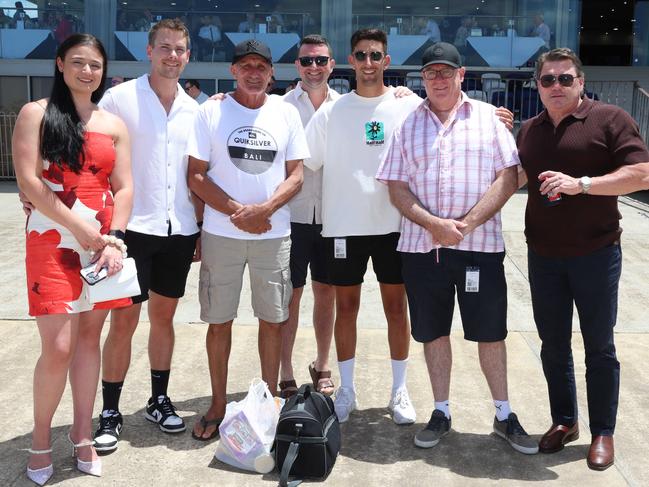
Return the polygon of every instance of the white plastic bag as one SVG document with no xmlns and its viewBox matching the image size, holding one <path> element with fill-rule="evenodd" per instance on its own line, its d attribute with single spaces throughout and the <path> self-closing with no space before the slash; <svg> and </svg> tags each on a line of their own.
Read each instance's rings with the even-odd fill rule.
<svg viewBox="0 0 649 487">
<path fill-rule="evenodd" d="M 242 401 L 234 401 L 227 404 L 224 418 L 219 427 L 220 439 L 216 449 L 215 456 L 218 460 L 238 468 L 263 473 L 267 473 L 273 470 L 275 465 L 274 459 L 270 452 L 273 444 L 280 411 L 283 402 L 272 396 L 265 382 L 260 379 L 254 379 L 251 383 L 248 393 Z"/>
</svg>

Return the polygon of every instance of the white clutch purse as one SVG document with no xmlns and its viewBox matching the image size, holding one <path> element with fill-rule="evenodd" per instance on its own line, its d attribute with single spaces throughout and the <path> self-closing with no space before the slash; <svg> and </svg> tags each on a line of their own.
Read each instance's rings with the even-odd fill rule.
<svg viewBox="0 0 649 487">
<path fill-rule="evenodd" d="M 127 258 L 122 261 L 123 267 L 119 272 L 92 285 L 86 285 L 88 301 L 92 304 L 113 300 L 135 296 L 141 294 L 140 286 L 138 282 L 136 265 L 133 258 Z"/>
</svg>

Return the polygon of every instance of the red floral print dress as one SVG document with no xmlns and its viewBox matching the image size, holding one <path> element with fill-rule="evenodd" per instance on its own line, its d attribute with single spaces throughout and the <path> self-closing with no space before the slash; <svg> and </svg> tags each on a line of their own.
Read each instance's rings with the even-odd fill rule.
<svg viewBox="0 0 649 487">
<path fill-rule="evenodd" d="M 29 216 L 26 229 L 26 269 L 28 289 L 29 312 L 31 316 L 65 313 L 77 313 L 95 309 L 110 309 L 131 305 L 130 298 L 109 301 L 93 305 L 88 302 L 85 289 L 87 285 L 80 275 L 80 269 L 91 261 L 90 253 L 84 250 L 69 230 L 45 216 L 36 209 Z M 86 132 L 84 145 L 85 161 L 79 175 L 66 165 L 60 166 L 43 161 L 42 180 L 60 199 L 66 206 L 79 215 L 103 234 L 109 233 L 114 204 L 109 180 L 115 161 L 115 151 L 112 137 L 98 132 Z"/>
</svg>

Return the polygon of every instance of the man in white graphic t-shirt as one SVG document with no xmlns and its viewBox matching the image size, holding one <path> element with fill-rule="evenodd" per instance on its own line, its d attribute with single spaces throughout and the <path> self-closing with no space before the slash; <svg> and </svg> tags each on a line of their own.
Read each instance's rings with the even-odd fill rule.
<svg viewBox="0 0 649 487">
<path fill-rule="evenodd" d="M 188 143 L 189 167 L 188 181 L 190 189 L 206 204 L 201 237 L 202 253 L 199 288 L 201 319 L 209 323 L 206 342 L 212 388 L 212 402 L 210 408 L 195 425 L 192 434 L 195 439 L 206 440 L 215 437 L 225 412 L 228 361 L 231 343 L 231 327 L 237 312 L 245 265 L 249 266 L 253 310 L 259 321 L 259 349 L 262 378 L 274 394 L 277 386 L 281 344 L 281 326 L 288 318 L 288 306 L 292 291 L 289 266 L 290 244 L 290 211 L 286 204 L 300 189 L 303 179 L 302 161 L 309 155 L 299 114 L 295 108 L 278 97 L 270 97 L 264 92 L 273 73 L 271 53 L 267 46 L 255 40 L 247 40 L 235 46 L 231 72 L 237 82 L 236 91 L 221 101 L 208 101 L 200 107 Z"/>
<path fill-rule="evenodd" d="M 312 170 L 323 168 L 322 220 L 330 281 L 336 289 L 336 314 L 334 332 L 341 382 L 335 398 L 335 409 L 341 422 L 345 422 L 356 407 L 356 392 L 353 379 L 354 375 L 356 339 L 356 322 L 363 279 L 370 256 L 379 284 L 388 326 L 388 339 L 392 364 L 393 382 L 389 405 L 394 421 L 399 424 L 413 423 L 416 417 L 406 386 L 406 369 L 409 350 L 410 328 L 407 317 L 406 297 L 401 274 L 401 261 L 396 249 L 399 236 L 400 214 L 390 202 L 387 188 L 374 179 L 386 143 L 394 129 L 423 100 L 416 96 L 394 98 L 394 88 L 383 85 L 383 73 L 390 63 L 385 32 L 377 29 L 363 29 L 354 33 L 351 40 L 352 53 L 348 60 L 356 75 L 357 89 L 326 105 L 316 112 L 306 129 L 308 142 L 312 157 L 304 162 Z"/>
</svg>

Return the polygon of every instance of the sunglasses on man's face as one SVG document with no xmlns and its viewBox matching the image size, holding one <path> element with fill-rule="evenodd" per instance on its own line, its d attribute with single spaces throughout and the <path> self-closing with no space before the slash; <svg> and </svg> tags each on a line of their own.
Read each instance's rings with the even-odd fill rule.
<svg viewBox="0 0 649 487">
<path fill-rule="evenodd" d="M 368 56 L 372 62 L 378 62 L 382 60 L 384 56 L 384 53 L 379 51 L 373 51 L 369 52 L 363 51 L 357 51 L 352 54 L 356 60 L 360 62 L 364 62 Z"/>
<path fill-rule="evenodd" d="M 308 67 L 315 63 L 318 67 L 326 66 L 330 58 L 327 56 L 303 56 L 299 58 L 299 62 L 302 67 Z"/>
<path fill-rule="evenodd" d="M 570 87 L 573 85 L 575 78 L 578 78 L 580 76 L 575 76 L 571 74 L 567 74 L 555 75 L 547 74 L 539 77 L 538 79 L 542 87 L 549 88 L 554 85 L 556 81 L 563 87 Z"/>
</svg>

